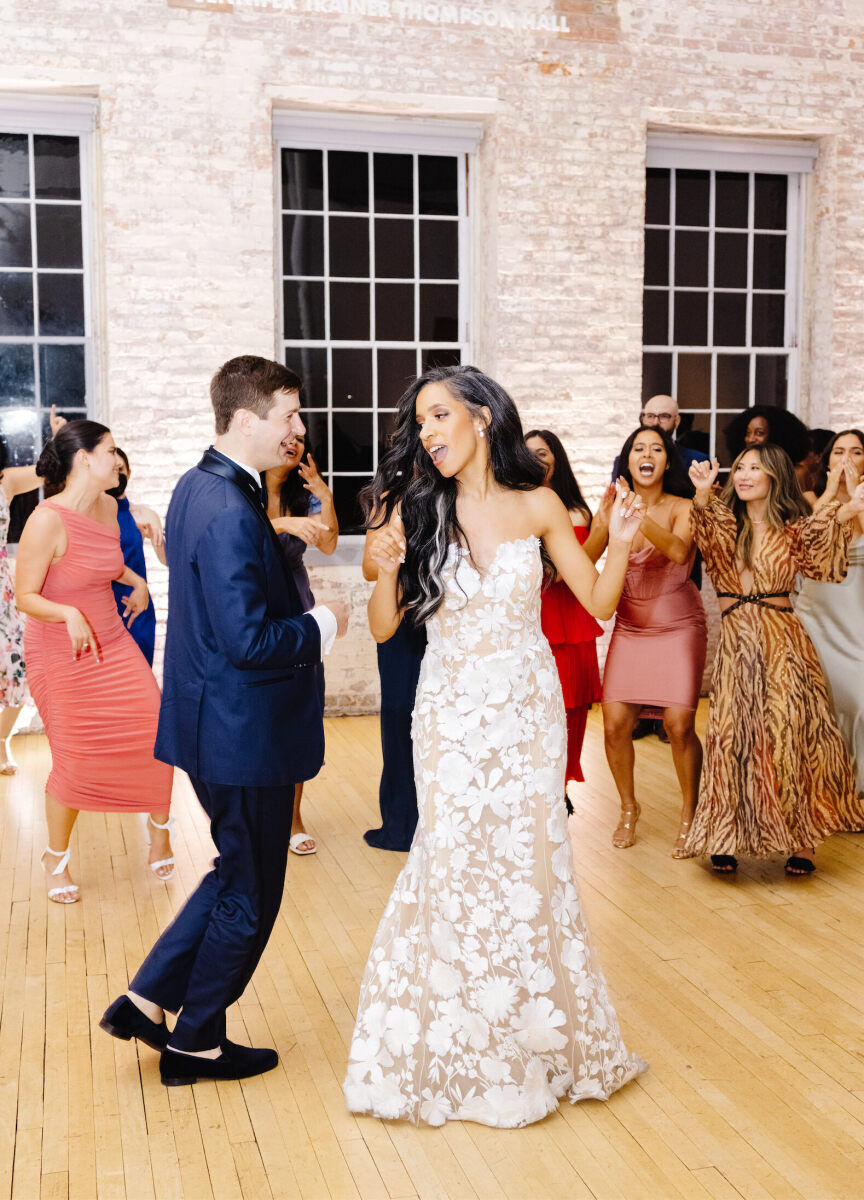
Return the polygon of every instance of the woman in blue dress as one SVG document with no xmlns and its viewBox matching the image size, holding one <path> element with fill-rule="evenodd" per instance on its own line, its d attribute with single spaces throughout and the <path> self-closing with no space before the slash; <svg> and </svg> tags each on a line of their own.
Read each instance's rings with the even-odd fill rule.
<svg viewBox="0 0 864 1200">
<path fill-rule="evenodd" d="M 107 492 L 117 500 L 118 508 L 117 516 L 121 535 L 121 548 L 125 565 L 146 580 L 147 576 L 144 549 L 144 537 L 149 538 L 160 561 L 165 565 L 164 539 L 161 522 L 155 511 L 145 506 L 131 505 L 125 494 L 131 472 L 127 454 L 117 446 L 116 452 L 126 470 L 121 470 L 119 485 Z M 146 611 L 140 614 L 133 624 L 126 627 L 152 668 L 154 658 L 156 623 L 155 610 L 151 596 Z M 123 601 L 132 589 L 114 582 L 112 585 L 119 613 L 123 617 L 127 616 Z"/>
</svg>

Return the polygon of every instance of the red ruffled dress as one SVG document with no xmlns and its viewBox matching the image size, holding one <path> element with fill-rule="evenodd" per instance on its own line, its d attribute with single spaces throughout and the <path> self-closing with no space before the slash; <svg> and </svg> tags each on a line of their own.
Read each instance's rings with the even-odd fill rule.
<svg viewBox="0 0 864 1200">
<path fill-rule="evenodd" d="M 580 761 L 589 708 L 602 697 L 596 641 L 603 629 L 585 609 L 562 580 L 558 580 L 543 591 L 541 605 L 542 630 L 550 645 L 556 661 L 566 709 L 568 742 L 566 781 L 584 782 Z M 584 544 L 591 530 L 586 526 L 575 526 L 574 531 L 580 544 Z"/>
</svg>

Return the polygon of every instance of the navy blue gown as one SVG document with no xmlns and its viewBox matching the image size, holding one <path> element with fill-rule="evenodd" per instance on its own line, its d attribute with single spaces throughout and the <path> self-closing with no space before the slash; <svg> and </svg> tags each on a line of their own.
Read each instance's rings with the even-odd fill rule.
<svg viewBox="0 0 864 1200">
<path fill-rule="evenodd" d="M 120 528 L 122 554 L 125 565 L 146 580 L 146 565 L 142 535 L 131 512 L 128 499 L 124 496 L 118 499 L 118 521 Z M 156 618 L 152 597 L 145 612 L 141 613 L 127 629 L 141 650 L 151 667 L 153 663 L 155 644 Z M 122 618 L 124 612 L 122 600 L 131 593 L 133 587 L 113 582 L 112 586 L 118 610 Z"/>
</svg>

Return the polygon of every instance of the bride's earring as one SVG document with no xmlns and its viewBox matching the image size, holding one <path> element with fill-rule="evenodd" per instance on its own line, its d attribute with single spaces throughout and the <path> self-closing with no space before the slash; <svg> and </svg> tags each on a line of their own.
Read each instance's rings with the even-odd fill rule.
<svg viewBox="0 0 864 1200">
<path fill-rule="evenodd" d="M 480 438 L 485 438 L 486 434 L 485 435 L 485 431 L 482 427 L 478 429 L 478 434 Z"/>
</svg>

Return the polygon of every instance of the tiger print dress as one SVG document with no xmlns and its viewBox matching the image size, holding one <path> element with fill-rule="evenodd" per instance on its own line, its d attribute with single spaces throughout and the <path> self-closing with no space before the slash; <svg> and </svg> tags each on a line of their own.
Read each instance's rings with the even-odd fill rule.
<svg viewBox="0 0 864 1200">
<path fill-rule="evenodd" d="M 685 849 L 690 855 L 729 854 L 763 858 L 775 854 L 789 855 L 819 843 L 832 833 L 864 829 L 864 799 L 857 797 L 851 763 L 836 720 L 819 658 L 798 616 L 747 601 L 723 617 L 715 665 L 699 802 Z M 767 530 L 754 561 L 752 593 L 790 592 L 798 573 L 812 579 L 839 583 L 846 574 L 851 525 L 836 522 L 837 503 L 787 524 L 783 530 Z M 703 507 L 693 506 L 691 520 L 695 541 L 717 592 L 742 593 L 736 562 L 736 521 L 731 509 L 715 496 Z"/>
</svg>

